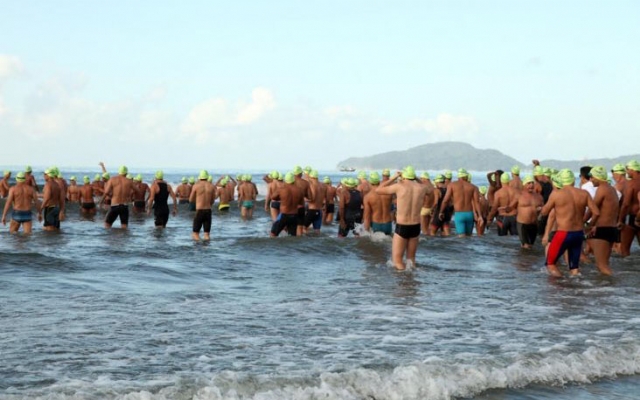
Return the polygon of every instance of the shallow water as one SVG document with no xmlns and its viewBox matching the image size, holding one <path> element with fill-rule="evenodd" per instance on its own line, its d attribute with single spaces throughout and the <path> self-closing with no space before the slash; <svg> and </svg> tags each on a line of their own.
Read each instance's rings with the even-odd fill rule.
<svg viewBox="0 0 640 400">
<path fill-rule="evenodd" d="M 94 222 L 81 219 L 73 205 L 59 235 L 37 231 L 30 237 L 8 235 L 5 227 L 0 235 L 0 398 L 253 399 L 440 399 L 463 398 L 494 399 L 627 399 L 636 398 L 640 384 L 639 249 L 628 259 L 613 258 L 614 278 L 605 278 L 586 265 L 581 278 L 553 280 L 546 275 L 540 244 L 532 251 L 520 251 L 517 238 L 498 238 L 493 231 L 483 238 L 421 238 L 416 269 L 399 273 L 389 267 L 390 239 L 381 236 L 337 239 L 337 226 L 324 227 L 319 237 L 268 239 L 270 222 L 259 203 L 253 221 L 241 221 L 236 207 L 227 215 L 214 214 L 211 243 L 195 243 L 189 238 L 192 215 L 184 207 L 164 231 L 155 230 L 151 217 L 132 217 L 129 231 L 102 229 L 101 214 Z"/>
</svg>

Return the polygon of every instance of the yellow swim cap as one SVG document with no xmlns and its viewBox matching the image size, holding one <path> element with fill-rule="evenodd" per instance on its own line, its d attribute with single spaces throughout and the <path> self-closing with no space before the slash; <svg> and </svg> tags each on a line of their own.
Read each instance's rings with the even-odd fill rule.
<svg viewBox="0 0 640 400">
<path fill-rule="evenodd" d="M 69 181 L 76 181 L 77 180 L 75 176 L 71 176 L 69 179 L 71 180 Z"/>
<path fill-rule="evenodd" d="M 445 170 L 443 174 L 444 178 L 447 179 L 451 179 L 452 177 L 452 172 L 449 170 Z"/>
<path fill-rule="evenodd" d="M 317 179 L 318 177 L 318 172 L 317 170 L 313 170 L 309 172 L 309 176 L 310 178 L 314 178 Z"/>
<path fill-rule="evenodd" d="M 207 171 L 205 170 L 201 170 L 199 174 L 199 180 L 207 180 L 209 175 Z"/>
<path fill-rule="evenodd" d="M 388 169 L 384 169 L 382 172 L 382 176 L 387 176 L 388 178 L 391 174 L 390 175 L 390 170 Z"/>
<path fill-rule="evenodd" d="M 296 165 L 293 170 L 293 174 L 296 175 L 298 175 L 302 173 L 303 171 L 303 169 L 298 165 Z M 285 182 L 286 180 L 286 175 L 285 177 Z"/>
<path fill-rule="evenodd" d="M 324 176 L 323 182 L 326 184 L 331 184 L 331 180 L 327 175 L 325 178 Z"/>
<path fill-rule="evenodd" d="M 127 167 L 123 165 L 124 166 L 120 166 L 119 171 L 119 175 L 127 175 L 128 171 L 128 169 Z"/>
<path fill-rule="evenodd" d="M 445 179 L 443 174 L 437 174 L 434 180 L 434 182 L 439 183 L 443 183 Z"/>
<path fill-rule="evenodd" d="M 159 180 L 162 180 L 164 176 L 163 172 L 162 170 L 158 170 L 155 174 L 155 178 Z"/>
<path fill-rule="evenodd" d="M 635 171 L 640 172 L 640 163 L 636 160 L 631 160 L 626 164 L 626 168 Z"/>
<path fill-rule="evenodd" d="M 109 180 L 110 178 L 110 174 L 107 172 L 106 172 L 102 174 L 102 178 L 105 179 Z"/>
<path fill-rule="evenodd" d="M 98 181 L 101 180 L 101 176 L 100 174 L 96 174 L 94 177 L 94 181 Z"/>
<path fill-rule="evenodd" d="M 503 172 L 500 178 L 501 183 L 505 184 L 510 182 L 510 178 L 508 174 Z"/>
<path fill-rule="evenodd" d="M 559 180 L 563 186 L 573 186 L 575 183 L 575 176 L 573 172 L 571 170 L 567 169 L 563 169 L 559 172 L 558 176 Z"/>
<path fill-rule="evenodd" d="M 292 184 L 295 182 L 295 178 L 294 173 L 290 172 L 286 174 L 284 180 L 287 184 Z"/>
<path fill-rule="evenodd" d="M 90 182 L 90 178 L 89 176 L 85 176 L 83 177 L 83 181 L 85 184 L 89 184 Z"/>
<path fill-rule="evenodd" d="M 370 173 L 369 178 L 370 183 L 374 185 L 379 184 L 381 179 L 379 173 L 375 171 Z"/>
<path fill-rule="evenodd" d="M 523 185 L 529 184 L 530 183 L 534 183 L 534 179 L 532 175 L 527 175 L 523 180 Z"/>
<path fill-rule="evenodd" d="M 537 165 L 539 166 L 535 166 L 533 170 L 533 175 L 536 176 L 540 176 L 544 175 L 544 170 L 541 166 Z"/>
<path fill-rule="evenodd" d="M 29 165 L 28 164 L 25 168 L 25 172 L 28 173 L 32 172 L 32 167 Z"/>
<path fill-rule="evenodd" d="M 402 178 L 405 179 L 412 180 L 416 178 L 416 176 L 414 168 L 411 166 L 406 166 L 402 173 Z"/>
<path fill-rule="evenodd" d="M 480 194 L 484 196 L 487 193 L 488 189 L 486 186 L 480 186 L 478 189 L 480 193 Z"/>
<path fill-rule="evenodd" d="M 23 172 L 18 172 L 18 173 L 15 178 L 17 182 L 24 182 L 26 180 L 25 173 Z"/>
<path fill-rule="evenodd" d="M 597 179 L 601 181 L 608 181 L 608 174 L 604 166 L 595 166 L 590 170 L 591 177 Z"/>
<path fill-rule="evenodd" d="M 555 174 L 550 177 L 552 183 L 554 187 L 558 189 L 562 189 L 563 186 L 561 181 L 560 178 L 559 174 Z"/>
<path fill-rule="evenodd" d="M 142 176 L 143 175 L 139 174 L 134 178 L 135 181 L 142 182 Z"/>
<path fill-rule="evenodd" d="M 515 167 L 514 165 L 511 169 L 512 174 L 517 175 L 521 174 L 520 173 L 520 167 L 516 165 Z"/>
<path fill-rule="evenodd" d="M 426 180 L 430 180 L 430 176 L 428 172 L 427 173 L 426 171 L 421 174 L 421 178 Z"/>
<path fill-rule="evenodd" d="M 615 164 L 612 168 L 612 173 L 617 174 L 622 174 L 622 175 L 626 174 L 626 169 L 624 164 L 618 163 L 619 164 Z"/>
<path fill-rule="evenodd" d="M 460 168 L 457 174 L 458 178 L 464 178 L 468 177 L 468 173 L 466 169 L 462 168 Z"/>
</svg>

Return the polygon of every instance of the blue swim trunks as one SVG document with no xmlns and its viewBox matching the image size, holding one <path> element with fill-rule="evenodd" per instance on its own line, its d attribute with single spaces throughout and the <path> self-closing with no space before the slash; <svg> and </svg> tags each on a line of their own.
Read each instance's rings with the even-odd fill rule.
<svg viewBox="0 0 640 400">
<path fill-rule="evenodd" d="M 377 232 L 382 232 L 387 235 L 391 235 L 392 233 L 392 222 L 382 223 L 378 223 L 372 222 L 371 224 L 371 228 L 374 233 Z"/>
<path fill-rule="evenodd" d="M 32 221 L 32 215 L 31 211 L 26 211 L 14 210 L 12 213 L 12 220 L 13 220 L 19 223 L 29 222 Z"/>
<path fill-rule="evenodd" d="M 462 212 L 456 211 L 454 215 L 454 220 L 456 231 L 458 235 L 462 235 L 471 236 L 473 231 L 474 221 L 474 215 L 472 211 L 466 211 Z"/>
</svg>

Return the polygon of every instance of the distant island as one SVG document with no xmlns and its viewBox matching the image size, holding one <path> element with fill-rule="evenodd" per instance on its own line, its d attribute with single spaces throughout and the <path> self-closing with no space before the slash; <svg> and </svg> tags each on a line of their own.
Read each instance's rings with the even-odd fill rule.
<svg viewBox="0 0 640 400">
<path fill-rule="evenodd" d="M 523 163 L 494 149 L 478 149 L 467 143 L 450 141 L 422 145 L 403 151 L 395 151 L 378 154 L 367 157 L 352 157 L 338 163 L 338 169 L 381 169 L 385 168 L 400 169 L 407 165 L 411 165 L 418 170 L 454 170 L 464 166 L 467 170 L 480 171 L 488 171 L 498 169 L 507 170 L 516 165 L 521 168 L 528 169 L 532 168 L 531 162 Z M 564 168 L 569 168 L 576 171 L 584 165 L 603 165 L 609 168 L 617 163 L 625 163 L 632 159 L 640 159 L 640 154 L 634 154 L 615 158 L 565 161 L 553 160 L 540 160 L 541 165 L 559 169 Z"/>
</svg>

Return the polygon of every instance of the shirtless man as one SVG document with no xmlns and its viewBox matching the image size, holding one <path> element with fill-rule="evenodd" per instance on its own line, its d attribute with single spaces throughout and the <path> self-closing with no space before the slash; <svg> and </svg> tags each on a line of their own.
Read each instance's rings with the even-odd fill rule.
<svg viewBox="0 0 640 400">
<path fill-rule="evenodd" d="M 631 247 L 634 237 L 640 242 L 640 225 L 635 220 L 637 215 L 640 210 L 638 195 L 640 191 L 640 162 L 633 160 L 627 163 L 625 167 L 630 180 L 626 182 L 622 198 L 622 203 L 619 217 L 618 218 L 618 225 L 622 227 L 621 236 L 621 255 L 624 257 L 629 256 Z"/>
<path fill-rule="evenodd" d="M 104 192 L 104 181 L 103 183 L 101 174 L 96 174 L 92 183 L 92 187 L 94 191 L 94 195 L 98 196 L 102 196 Z"/>
<path fill-rule="evenodd" d="M 111 199 L 110 209 L 106 216 L 104 225 L 107 229 L 111 228 L 116 219 L 119 218 L 122 229 L 127 229 L 129 216 L 129 209 L 128 205 L 131 200 L 133 192 L 133 182 L 126 177 L 128 170 L 126 166 L 121 166 L 118 171 L 118 175 L 109 179 L 104 188 L 104 193 L 99 203 L 101 206 L 109 195 Z"/>
<path fill-rule="evenodd" d="M 380 184 L 380 175 L 376 172 L 372 172 L 369 177 L 369 182 L 371 185 L 371 190 L 368 194 L 364 196 L 363 202 L 364 206 L 363 224 L 366 231 L 381 232 L 387 235 L 392 235 L 392 225 L 393 217 L 391 214 L 392 195 L 379 194 L 376 190 Z"/>
<path fill-rule="evenodd" d="M 3 178 L 0 182 L 0 197 L 4 198 L 8 196 L 9 191 L 10 187 L 9 181 L 11 176 L 11 171 L 4 171 Z"/>
<path fill-rule="evenodd" d="M 309 190 L 309 182 L 302 178 L 303 171 L 300 166 L 295 166 L 293 173 L 295 176 L 295 185 L 299 187 L 303 194 L 306 200 L 312 197 Z M 304 230 L 305 216 L 306 216 L 305 207 L 304 203 L 299 206 L 298 210 L 297 229 L 296 235 L 301 236 Z"/>
<path fill-rule="evenodd" d="M 306 231 L 310 225 L 312 225 L 315 233 L 319 233 L 322 225 L 323 217 L 322 211 L 325 205 L 326 195 L 327 190 L 324 184 L 318 180 L 318 170 L 312 170 L 309 174 L 309 184 L 310 196 L 307 211 L 305 217 L 305 223 L 304 230 Z"/>
<path fill-rule="evenodd" d="M 327 175 L 322 182 L 325 184 L 326 189 L 325 210 L 324 224 L 329 225 L 333 223 L 333 221 L 335 210 L 335 204 L 337 197 L 337 188 L 333 186 L 330 178 Z"/>
<path fill-rule="evenodd" d="M 80 210 L 83 215 L 94 215 L 97 211 L 94 199 L 95 191 L 92 184 L 91 184 L 89 176 L 84 176 L 83 180 L 84 184 L 83 186 L 79 187 L 79 192 L 78 201 L 80 205 Z"/>
<path fill-rule="evenodd" d="M 443 202 L 445 205 L 451 199 L 453 203 L 454 213 L 454 220 L 457 233 L 459 237 L 471 236 L 473 231 L 474 221 L 479 219 L 477 212 L 478 208 L 477 201 L 477 188 L 467 181 L 468 172 L 462 168 L 458 170 L 458 180 L 451 183 L 447 189 Z M 439 217 L 444 218 L 444 214 Z M 441 215 L 444 212 L 440 211 Z"/>
<path fill-rule="evenodd" d="M 355 230 L 355 224 L 361 224 L 363 219 L 362 212 L 362 206 L 363 202 L 362 195 L 358 189 L 357 191 L 358 181 L 354 178 L 346 178 L 341 182 L 344 187 L 339 194 L 339 216 L 340 224 L 338 232 L 338 237 L 347 237 L 350 231 L 356 236 L 358 236 Z"/>
<path fill-rule="evenodd" d="M 191 186 L 188 184 L 188 180 L 185 176 L 181 178 L 181 183 L 176 189 L 176 193 L 179 200 L 179 204 L 185 204 L 189 203 L 189 199 L 191 190 Z"/>
<path fill-rule="evenodd" d="M 517 194 L 508 207 L 516 211 L 517 232 L 521 243 L 521 247 L 525 249 L 531 249 L 535 242 L 538 232 L 538 226 L 537 221 L 539 213 L 543 205 L 543 200 L 541 195 L 534 190 L 534 180 L 532 176 L 527 176 L 522 182 L 524 186 L 523 190 Z"/>
<path fill-rule="evenodd" d="M 70 179 L 70 184 L 67 188 L 66 195 L 67 201 L 74 203 L 75 203 L 79 202 L 80 194 L 80 188 L 77 184 L 77 181 L 75 176 L 71 176 Z"/>
<path fill-rule="evenodd" d="M 487 174 L 488 188 L 488 192 L 487 197 L 490 208 L 493 206 L 494 198 L 496 192 L 502 187 L 501 182 L 501 178 L 504 172 L 501 170 L 496 170 Z"/>
<path fill-rule="evenodd" d="M 429 233 L 430 236 L 435 236 L 438 230 L 442 230 L 442 236 L 446 237 L 450 235 L 450 222 L 453 210 L 449 203 L 443 203 L 446 192 L 446 188 L 444 184 L 445 179 L 442 174 L 438 174 L 434 180 L 436 185 L 433 192 L 434 198 L 434 207 L 432 213 L 431 223 Z M 441 214 L 443 218 L 440 218 Z"/>
<path fill-rule="evenodd" d="M 367 181 L 366 172 L 362 171 L 358 173 L 358 179 L 359 183 L 357 187 L 357 188 L 361 193 L 363 197 L 367 195 L 372 188 L 371 189 L 371 184 Z"/>
<path fill-rule="evenodd" d="M 277 219 L 273 222 L 270 234 L 271 237 L 276 237 L 286 228 L 287 232 L 289 236 L 296 236 L 297 232 L 298 209 L 300 204 L 304 205 L 304 195 L 299 187 L 295 183 L 296 179 L 293 173 L 289 171 L 284 178 L 284 184 L 278 187 L 272 198 L 280 202 L 280 213 Z"/>
<path fill-rule="evenodd" d="M 434 190 L 435 188 L 431 182 L 428 172 L 424 172 L 421 176 L 421 180 L 424 185 L 430 186 L 431 189 L 425 196 L 421 210 L 421 230 L 424 235 L 429 235 L 429 229 L 433 211 L 433 208 L 435 204 L 435 195 Z"/>
<path fill-rule="evenodd" d="M 217 187 L 217 195 L 220 198 L 218 208 L 218 212 L 224 212 L 229 211 L 231 201 L 233 200 L 234 192 L 229 190 L 231 183 L 228 176 L 220 178 L 215 186 Z"/>
<path fill-rule="evenodd" d="M 238 187 L 238 204 L 241 210 L 241 217 L 245 219 L 250 219 L 253 215 L 254 204 L 258 194 L 257 189 L 255 185 L 252 181 L 251 175 L 245 175 L 245 180 L 243 184 Z"/>
<path fill-rule="evenodd" d="M 203 240 L 208 241 L 210 240 L 210 233 L 212 218 L 212 206 L 216 198 L 217 191 L 215 186 L 212 183 L 208 182 L 208 171 L 202 170 L 199 175 L 199 181 L 193 185 L 190 196 L 189 201 L 191 204 L 195 204 L 196 212 L 193 223 L 192 236 L 193 240 L 199 241 L 200 237 L 199 233 L 202 228 L 204 232 L 204 236 Z"/>
<path fill-rule="evenodd" d="M 150 191 L 150 187 L 142 181 L 142 175 L 138 174 L 133 180 L 133 187 L 132 185 L 133 193 L 132 197 L 133 203 L 133 211 L 136 213 L 144 213 L 146 208 L 147 200 L 147 195 Z"/>
<path fill-rule="evenodd" d="M 281 183 L 278 179 L 279 175 L 279 172 L 274 170 L 263 178 L 267 184 L 267 193 L 265 199 L 265 203 L 264 207 L 265 211 L 271 215 L 272 222 L 276 220 L 280 211 L 280 202 L 271 198 L 276 191 Z"/>
<path fill-rule="evenodd" d="M 38 193 L 39 189 L 34 176 L 33 175 L 32 167 L 28 164 L 25 168 L 25 180 L 26 184 L 33 187 Z"/>
<path fill-rule="evenodd" d="M 396 195 L 397 201 L 396 222 L 396 226 L 392 241 L 392 261 L 396 269 L 401 270 L 406 269 L 406 265 L 403 259 L 406 251 L 406 260 L 415 266 L 416 263 L 415 258 L 419 241 L 419 236 L 421 232 L 421 222 L 420 211 L 426 194 L 432 188 L 417 181 L 413 167 L 407 166 L 402 172 L 398 171 L 390 180 L 383 183 L 375 191 L 381 195 Z M 402 178 L 399 182 L 395 181 Z"/>
<path fill-rule="evenodd" d="M 149 188 L 149 196 L 146 205 L 146 209 L 147 215 L 151 215 L 151 209 L 154 213 L 154 224 L 156 228 L 165 228 L 168 222 L 170 211 L 169 212 L 168 198 L 171 197 L 173 202 L 173 216 L 177 215 L 178 207 L 178 202 L 177 197 L 171 186 L 166 182 L 164 180 L 164 175 L 162 170 L 156 171 L 154 181 Z"/>
<path fill-rule="evenodd" d="M 596 264 L 601 273 L 605 275 L 612 275 L 609 261 L 613 245 L 619 236 L 619 232 L 617 226 L 619 210 L 619 200 L 615 188 L 608 183 L 608 178 L 606 169 L 602 166 L 591 167 L 590 176 L 590 180 L 596 188 L 594 203 L 600 211 L 600 216 L 595 224 L 591 221 L 587 235 L 587 241 L 595 257 Z"/>
<path fill-rule="evenodd" d="M 520 177 L 520 167 L 516 165 L 511 168 L 511 173 L 512 175 L 510 183 L 509 181 L 509 186 L 514 189 L 518 191 L 522 190 L 524 186 L 522 181 Z"/>
<path fill-rule="evenodd" d="M 497 214 L 498 234 L 500 236 L 511 235 L 517 235 L 517 229 L 516 218 L 517 210 L 514 208 L 509 208 L 509 205 L 517 198 L 518 192 L 509 186 L 510 179 L 507 173 L 501 175 L 501 182 L 502 186 L 495 194 L 493 203 L 488 218 L 488 225 L 491 226 L 493 219 Z"/>
<path fill-rule="evenodd" d="M 60 221 L 64 220 L 65 206 L 65 194 L 60 186 L 55 180 L 56 172 L 51 169 L 47 169 L 44 173 L 45 183 L 43 191 L 42 210 L 44 222 L 44 231 L 56 231 L 60 229 Z"/>
<path fill-rule="evenodd" d="M 26 183 L 26 178 L 24 172 L 19 172 L 16 177 L 17 184 L 9 189 L 8 197 L 6 201 L 2 216 L 2 222 L 6 227 L 6 218 L 10 207 L 12 207 L 12 217 L 9 229 L 9 233 L 16 233 L 22 225 L 24 234 L 30 234 L 32 231 L 32 214 L 31 210 L 33 205 L 35 205 L 39 222 L 43 219 L 40 213 L 40 205 L 38 201 L 37 193 L 34 188 Z"/>
<path fill-rule="evenodd" d="M 568 251 L 570 274 L 574 276 L 579 274 L 579 263 L 584 237 L 584 224 L 587 218 L 586 209 L 590 210 L 591 224 L 596 227 L 600 212 L 587 191 L 574 187 L 575 177 L 572 171 L 568 169 L 563 169 L 558 173 L 558 178 L 563 186 L 561 190 L 553 191 L 541 211 L 541 215 L 549 215 L 550 211 L 555 210 L 555 218 L 557 229 L 549 246 L 546 261 L 547 269 L 552 277 L 562 277 L 562 273 L 558 269 L 556 265 L 557 261 L 564 252 Z"/>
<path fill-rule="evenodd" d="M 478 212 L 480 219 L 476 225 L 476 232 L 478 236 L 483 236 L 486 228 L 486 223 L 488 219 L 488 216 L 490 209 L 488 201 L 486 197 L 488 190 L 487 186 L 480 186 L 478 189 L 477 196 Z"/>
</svg>

